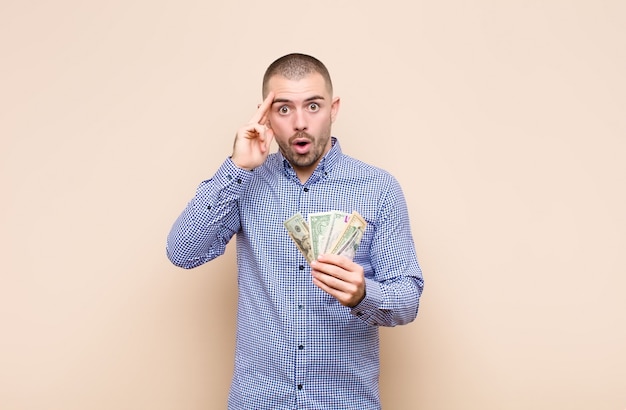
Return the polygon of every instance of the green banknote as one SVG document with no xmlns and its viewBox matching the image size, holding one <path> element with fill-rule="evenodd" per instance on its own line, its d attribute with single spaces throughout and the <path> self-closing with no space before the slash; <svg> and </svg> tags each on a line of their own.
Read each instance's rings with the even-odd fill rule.
<svg viewBox="0 0 626 410">
<path fill-rule="evenodd" d="M 356 210 L 350 214 L 335 210 L 331 211 L 309 214 L 308 223 L 299 212 L 284 222 L 286 228 L 290 236 L 309 263 L 317 258 L 320 254 L 328 253 L 342 255 L 352 259 L 354 258 L 367 224 L 363 217 Z"/>
<path fill-rule="evenodd" d="M 314 260 L 321 254 L 329 252 L 330 248 L 335 242 L 345 227 L 350 215 L 339 211 L 324 212 L 309 214 L 309 226 L 311 235 L 313 254 Z"/>
<path fill-rule="evenodd" d="M 300 251 L 306 258 L 307 262 L 311 263 L 314 259 L 311 244 L 310 234 L 308 225 L 301 214 L 299 212 L 284 222 L 284 224 L 292 240 L 293 240 Z"/>
</svg>

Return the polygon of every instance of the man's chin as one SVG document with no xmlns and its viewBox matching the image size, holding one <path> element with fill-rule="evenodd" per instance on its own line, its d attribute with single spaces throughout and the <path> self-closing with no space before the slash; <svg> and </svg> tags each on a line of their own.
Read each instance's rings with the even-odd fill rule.
<svg viewBox="0 0 626 410">
<path fill-rule="evenodd" d="M 296 153 L 292 153 L 292 154 L 288 159 L 292 166 L 302 168 L 306 168 L 311 166 L 316 163 L 316 159 L 309 153 L 304 155 L 300 155 Z"/>
</svg>

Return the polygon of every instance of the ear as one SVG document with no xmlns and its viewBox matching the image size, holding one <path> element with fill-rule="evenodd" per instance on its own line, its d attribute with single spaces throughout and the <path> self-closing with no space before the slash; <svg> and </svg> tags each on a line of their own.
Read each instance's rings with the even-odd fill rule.
<svg viewBox="0 0 626 410">
<path fill-rule="evenodd" d="M 331 122 L 334 122 L 339 110 L 340 106 L 340 97 L 334 97 L 332 102 L 331 105 Z"/>
</svg>

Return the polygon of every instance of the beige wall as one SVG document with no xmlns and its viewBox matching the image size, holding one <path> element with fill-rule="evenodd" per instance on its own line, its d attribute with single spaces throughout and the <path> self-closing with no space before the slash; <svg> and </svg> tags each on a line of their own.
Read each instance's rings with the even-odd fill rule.
<svg viewBox="0 0 626 410">
<path fill-rule="evenodd" d="M 0 406 L 1 410 L 224 409 L 232 368 L 236 288 L 233 246 L 224 257 L 190 272 L 177 269 L 167 262 L 163 248 L 167 231 L 201 180 L 210 176 L 230 151 L 235 130 L 252 115 L 260 98 L 261 71 L 275 58 L 292 50 L 313 53 L 328 64 L 343 104 L 335 129 L 346 152 L 393 172 L 404 186 L 426 283 L 419 319 L 409 326 L 383 330 L 381 384 L 385 409 L 626 409 L 626 160 L 626 3 L 622 1 L 398 1 L 242 2 L 117 0 L 105 2 L 4 0 L 0 4 Z"/>
</svg>

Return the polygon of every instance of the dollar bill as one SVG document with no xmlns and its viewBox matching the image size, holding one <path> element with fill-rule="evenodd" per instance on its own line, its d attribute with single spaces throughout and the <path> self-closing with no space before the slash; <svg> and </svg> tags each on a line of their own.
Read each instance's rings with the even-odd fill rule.
<svg viewBox="0 0 626 410">
<path fill-rule="evenodd" d="M 340 211 L 330 211 L 310 214 L 308 219 L 311 236 L 313 255 L 315 260 L 320 254 L 327 253 L 332 245 L 337 239 L 347 224 L 350 215 Z"/>
<path fill-rule="evenodd" d="M 367 223 L 363 217 L 358 212 L 354 211 L 351 215 L 345 228 L 341 233 L 341 234 L 331 248 L 330 253 L 345 256 L 351 259 L 353 259 L 359 246 L 360 242 L 365 230 Z"/>
<path fill-rule="evenodd" d="M 321 212 L 308 215 L 308 222 L 311 235 L 312 253 L 313 259 L 316 259 L 323 251 L 321 244 L 326 242 L 326 237 L 331 222 L 332 212 Z"/>
<path fill-rule="evenodd" d="M 300 251 L 306 258 L 307 262 L 311 263 L 314 259 L 311 244 L 311 236 L 309 231 L 309 227 L 301 213 L 297 213 L 283 223 L 288 232 L 292 240 L 293 240 Z"/>
<path fill-rule="evenodd" d="M 293 241 L 309 263 L 316 259 L 320 254 L 327 253 L 342 255 L 352 259 L 354 258 L 367 224 L 364 218 L 356 211 L 349 214 L 339 211 L 330 211 L 310 214 L 307 222 L 301 213 L 297 213 L 283 223 Z"/>
<path fill-rule="evenodd" d="M 350 219 L 350 214 L 344 212 L 338 211 L 332 211 L 333 213 L 331 220 L 330 233 L 329 231 L 326 237 L 326 241 L 323 245 L 323 253 L 327 253 L 330 252 L 332 247 L 336 242 L 344 230 Z"/>
</svg>

